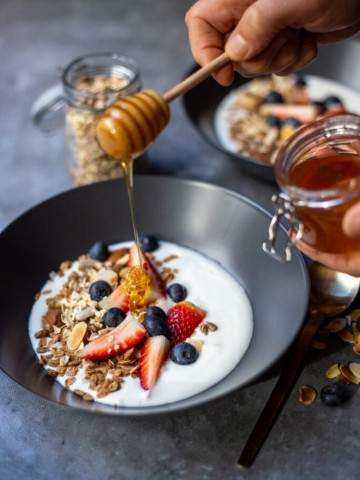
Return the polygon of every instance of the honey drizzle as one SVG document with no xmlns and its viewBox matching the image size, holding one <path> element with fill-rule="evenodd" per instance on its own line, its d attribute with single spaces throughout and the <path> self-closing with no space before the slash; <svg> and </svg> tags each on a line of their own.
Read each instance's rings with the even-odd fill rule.
<svg viewBox="0 0 360 480">
<path fill-rule="evenodd" d="M 138 318 L 139 318 L 146 304 L 146 300 L 150 292 L 150 276 L 141 265 L 130 268 L 123 282 L 123 287 L 129 298 L 129 307 L 131 312 Z M 134 206 L 134 194 L 133 196 L 134 183 L 133 168 L 134 158 L 120 159 L 120 163 L 123 169 L 127 191 L 130 211 L 131 220 L 134 238 L 140 264 L 141 258 L 141 250 Z"/>
</svg>

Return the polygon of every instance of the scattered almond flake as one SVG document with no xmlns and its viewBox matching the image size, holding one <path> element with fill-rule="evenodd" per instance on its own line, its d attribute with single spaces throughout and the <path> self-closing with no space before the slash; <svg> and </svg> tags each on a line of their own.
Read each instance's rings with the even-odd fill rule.
<svg viewBox="0 0 360 480">
<path fill-rule="evenodd" d="M 312 404 L 315 400 L 317 396 L 317 391 L 313 387 L 306 385 L 304 385 L 299 387 L 298 395 L 298 399 L 303 405 L 308 406 Z"/>
<path fill-rule="evenodd" d="M 84 337 L 87 330 L 87 324 L 84 322 L 78 322 L 73 328 L 67 340 L 67 348 L 72 351 L 76 350 L 80 345 Z"/>
<path fill-rule="evenodd" d="M 201 352 L 203 347 L 204 343 L 203 341 L 198 339 L 193 339 L 191 338 L 187 341 L 192 345 L 193 345 L 198 352 Z"/>
<path fill-rule="evenodd" d="M 46 289 L 42 291 L 43 296 L 44 295 L 48 295 L 48 294 L 52 293 L 52 290 L 50 289 Z"/>
<path fill-rule="evenodd" d="M 47 371 L 47 375 L 51 377 L 56 377 L 58 376 L 58 372 L 56 370 L 52 369 L 48 369 Z"/>
<path fill-rule="evenodd" d="M 86 392 L 83 391 L 79 389 L 74 389 L 73 392 L 77 395 L 81 397 L 82 397 L 87 394 L 86 393 Z"/>
<path fill-rule="evenodd" d="M 179 258 L 179 256 L 177 255 L 171 254 L 173 255 L 169 255 L 162 260 L 162 263 L 166 263 Z"/>
<path fill-rule="evenodd" d="M 82 396 L 83 400 L 91 402 L 94 401 L 94 397 L 89 394 L 86 393 Z"/>
<path fill-rule="evenodd" d="M 319 341 L 315 339 L 314 339 L 311 344 L 311 347 L 318 350 L 323 350 L 327 348 L 327 344 L 324 342 Z"/>
<path fill-rule="evenodd" d="M 348 330 L 343 330 L 338 332 L 335 334 L 345 342 L 350 343 L 355 343 L 355 339 L 353 334 Z"/>
<path fill-rule="evenodd" d="M 345 329 L 346 327 L 347 321 L 346 323 L 346 318 L 342 317 L 338 318 L 337 318 L 329 322 L 328 326 L 327 324 L 327 329 L 328 329 L 330 333 L 337 333 Z"/>
<path fill-rule="evenodd" d="M 35 301 L 36 301 L 40 298 L 41 294 L 41 292 L 37 292 L 34 297 Z"/>
<path fill-rule="evenodd" d="M 341 378 L 350 383 L 355 384 L 359 384 L 360 382 L 360 378 L 357 378 L 352 372 L 347 365 L 341 364 L 343 365 L 340 365 Z"/>
<path fill-rule="evenodd" d="M 207 335 L 209 330 L 209 329 L 206 323 L 202 323 L 199 328 L 200 328 L 200 331 L 205 335 Z"/>
<path fill-rule="evenodd" d="M 218 330 L 218 326 L 212 322 L 206 322 L 206 326 L 207 325 L 209 331 L 213 332 Z"/>
<path fill-rule="evenodd" d="M 336 363 L 329 367 L 325 374 L 327 379 L 334 379 L 338 378 L 341 374 L 340 368 L 340 364 L 338 363 Z"/>
<path fill-rule="evenodd" d="M 360 381 L 360 363 L 354 362 L 350 362 L 348 366 L 349 369 L 354 376 Z"/>
</svg>

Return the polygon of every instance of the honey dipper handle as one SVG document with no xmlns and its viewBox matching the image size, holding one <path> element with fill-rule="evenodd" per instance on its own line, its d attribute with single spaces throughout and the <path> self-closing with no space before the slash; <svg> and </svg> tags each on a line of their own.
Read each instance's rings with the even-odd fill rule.
<svg viewBox="0 0 360 480">
<path fill-rule="evenodd" d="M 207 78 L 212 74 L 230 62 L 230 60 L 225 51 L 223 54 L 216 58 L 205 66 L 199 69 L 181 82 L 165 92 L 163 95 L 164 100 L 169 103 L 178 97 L 184 94 Z"/>
</svg>

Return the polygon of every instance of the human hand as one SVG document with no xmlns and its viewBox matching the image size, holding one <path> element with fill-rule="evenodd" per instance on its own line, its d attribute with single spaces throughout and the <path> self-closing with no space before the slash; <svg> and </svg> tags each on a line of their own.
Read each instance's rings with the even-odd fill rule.
<svg viewBox="0 0 360 480">
<path fill-rule="evenodd" d="M 190 44 L 195 60 L 201 65 L 205 65 L 225 50 L 234 63 L 223 68 L 215 76 L 218 82 L 225 86 L 231 84 L 234 76 L 234 70 L 238 70 L 244 77 L 270 73 L 285 75 L 302 68 L 317 56 L 317 44 L 340 41 L 360 31 L 360 0 L 354 0 L 198 0 L 188 12 L 185 19 L 188 28 Z"/>
<path fill-rule="evenodd" d="M 320 252 L 310 247 L 303 242 L 297 242 L 296 245 L 302 252 L 311 258 L 335 270 L 347 273 L 354 276 L 360 276 L 360 202 L 349 209 L 343 219 L 343 229 L 346 235 L 350 237 L 359 239 L 359 246 L 358 250 L 351 253 L 341 254 L 331 254 Z"/>
</svg>

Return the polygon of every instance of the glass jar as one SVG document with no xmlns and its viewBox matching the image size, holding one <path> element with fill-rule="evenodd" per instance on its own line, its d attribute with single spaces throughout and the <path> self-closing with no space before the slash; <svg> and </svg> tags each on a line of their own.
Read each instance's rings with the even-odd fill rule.
<svg viewBox="0 0 360 480">
<path fill-rule="evenodd" d="M 59 111 L 65 106 L 65 121 L 67 145 L 67 160 L 69 169 L 75 185 L 81 185 L 122 176 L 122 170 L 119 162 L 105 154 L 98 144 L 96 137 L 96 124 L 100 114 L 120 97 L 132 94 L 140 90 L 141 86 L 139 70 L 137 64 L 130 58 L 113 53 L 91 54 L 75 59 L 63 71 L 61 77 L 61 91 L 56 89 L 36 105 L 33 112 L 34 122 L 44 130 L 52 131 L 56 125 Z"/>
<path fill-rule="evenodd" d="M 319 251 L 329 253 L 349 253 L 360 248 L 360 239 L 350 238 L 344 232 L 342 226 L 344 215 L 350 207 L 360 200 L 360 116 L 351 114 L 323 118 L 302 127 L 286 142 L 281 146 L 277 154 L 275 164 L 275 176 L 282 193 L 272 197 L 276 210 L 269 229 L 269 240 L 263 244 L 263 249 L 277 259 L 283 261 L 291 260 L 291 244 L 301 239 L 306 244 Z M 288 224 L 288 243 L 284 252 L 278 253 L 276 244 L 278 227 L 283 219 Z"/>
</svg>

